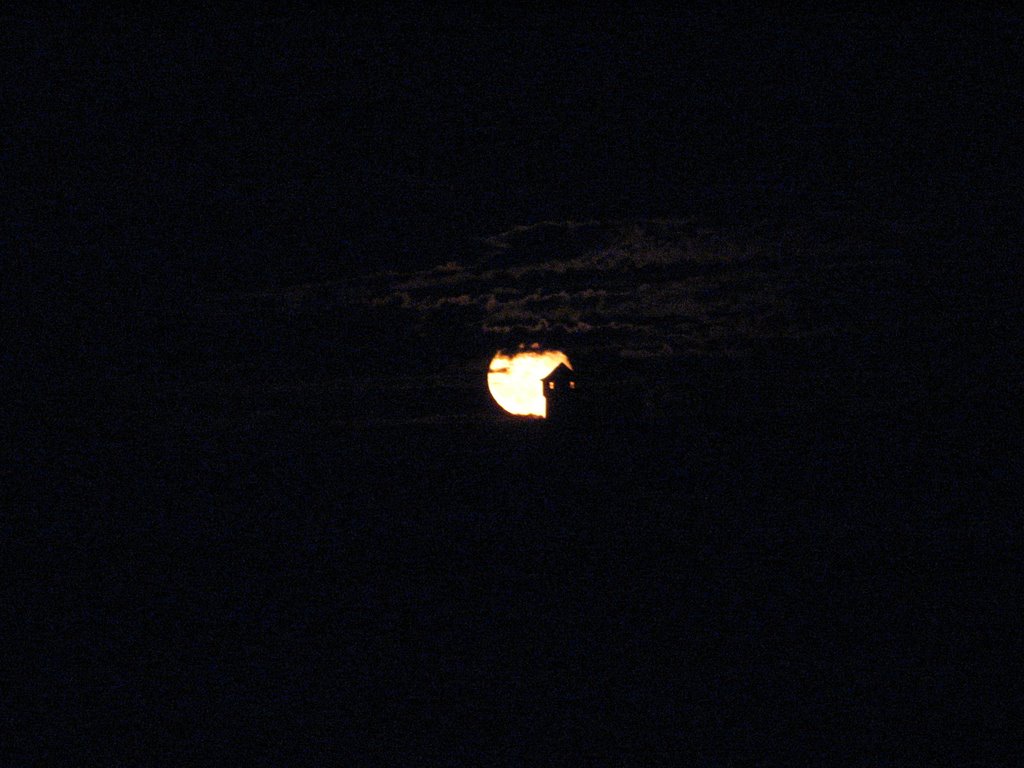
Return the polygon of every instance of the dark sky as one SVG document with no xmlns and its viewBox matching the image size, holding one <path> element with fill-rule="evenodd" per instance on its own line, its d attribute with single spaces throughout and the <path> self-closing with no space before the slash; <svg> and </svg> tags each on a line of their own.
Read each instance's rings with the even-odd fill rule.
<svg viewBox="0 0 1024 768">
<path fill-rule="evenodd" d="M 537 222 L 701 217 L 730 226 L 754 221 L 869 220 L 877 230 L 905 232 L 977 227 L 994 219 L 1013 181 L 1015 133 L 1008 116 L 1020 110 L 1020 17 L 996 13 L 908 11 L 797 14 L 718 12 L 640 13 L 346 14 L 325 10 L 254 14 L 240 7 L 203 14 L 99 14 L 74 6 L 58 13 L 1 19 L 6 58 L 3 138 L 13 253 L 4 297 L 19 306 L 18 323 L 76 343 L 85 326 L 126 328 L 213 291 L 265 290 L 392 269 L 425 269 L 457 257 L 469 241 Z M 65 304 L 73 310 L 58 320 L 52 307 Z"/>
<path fill-rule="evenodd" d="M 955 18 L 920 12 L 873 15 L 677 14 L 507 14 L 492 16 L 348 16 L 325 11 L 264 15 L 235 12 L 200 17 L 108 15 L 70 11 L 48 18 L 4 19 L 6 47 L 15 68 L 7 72 L 7 154 L 24 162 L 15 189 L 21 244 L 52 251 L 89 250 L 124 251 L 126 262 L 221 286 L 332 276 L 386 263 L 424 265 L 423 250 L 442 250 L 454 240 L 549 218 L 687 214 L 695 208 L 739 209 L 738 213 L 862 205 L 903 212 L 923 192 L 956 182 L 959 169 L 998 162 L 1001 149 L 989 134 L 1000 115 L 984 114 L 1013 93 L 1005 54 L 1020 36 L 1020 19 L 962 13 Z"/>
</svg>

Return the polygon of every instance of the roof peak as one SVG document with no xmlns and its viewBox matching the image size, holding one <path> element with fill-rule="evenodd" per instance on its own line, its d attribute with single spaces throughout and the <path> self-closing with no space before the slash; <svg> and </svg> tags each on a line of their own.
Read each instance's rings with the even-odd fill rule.
<svg viewBox="0 0 1024 768">
<path fill-rule="evenodd" d="M 565 362 L 561 363 L 546 376 L 541 381 L 547 381 L 550 379 L 561 378 L 568 376 L 573 376 L 576 374 Z"/>
</svg>

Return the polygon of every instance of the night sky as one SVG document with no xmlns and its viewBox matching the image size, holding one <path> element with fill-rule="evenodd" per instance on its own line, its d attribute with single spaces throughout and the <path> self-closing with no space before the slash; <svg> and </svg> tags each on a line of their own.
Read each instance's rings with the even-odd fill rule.
<svg viewBox="0 0 1024 768">
<path fill-rule="evenodd" d="M 948 245 L 951 231 L 985 232 L 1010 216 L 1004 197 L 1014 188 L 1014 133 L 1007 117 L 1021 105 L 1014 56 L 1021 20 L 1000 14 L 893 12 L 879 15 L 739 13 L 622 14 L 348 15 L 325 10 L 273 15 L 234 13 L 108 17 L 78 11 L 3 20 L 7 54 L 5 154 L 9 158 L 13 246 L 19 258 L 7 291 L 28 310 L 23 320 L 52 328 L 49 308 L 55 299 L 71 304 L 67 333 L 104 345 L 126 315 L 139 324 L 210 291 L 269 289 L 390 269 L 423 269 L 449 261 L 467 242 L 541 222 L 703 217 L 726 227 L 763 222 L 830 229 L 865 221 L 872 238 L 930 236 Z M 100 324 L 92 339 L 81 324 Z"/>
<path fill-rule="evenodd" d="M 999 501 L 1019 472 L 1019 377 L 1012 373 L 1021 315 L 1019 193 L 1024 21 L 1018 13 L 965 10 L 584 12 L 269 11 L 235 4 L 209 12 L 106 13 L 77 3 L 51 13 L 0 11 L 4 217 L 2 373 L 7 437 L 0 483 L 13 492 L 0 544 L 15 581 L 0 618 L 25 681 L 0 690 L 0 763 L 161 763 L 456 765 L 883 764 L 990 761 L 1012 749 L 998 674 L 1022 632 L 1012 598 L 1019 573 L 1020 511 Z M 533 344 L 567 351 L 586 389 L 587 417 L 570 429 L 520 422 L 498 411 L 484 384 L 494 352 Z"/>
</svg>

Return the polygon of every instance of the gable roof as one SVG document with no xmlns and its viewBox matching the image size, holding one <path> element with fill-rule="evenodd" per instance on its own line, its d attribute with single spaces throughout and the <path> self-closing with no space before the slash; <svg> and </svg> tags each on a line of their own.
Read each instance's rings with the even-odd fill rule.
<svg viewBox="0 0 1024 768">
<path fill-rule="evenodd" d="M 563 380 L 575 377 L 575 373 L 564 363 L 560 363 L 550 374 L 542 379 L 543 382 L 556 381 Z"/>
</svg>

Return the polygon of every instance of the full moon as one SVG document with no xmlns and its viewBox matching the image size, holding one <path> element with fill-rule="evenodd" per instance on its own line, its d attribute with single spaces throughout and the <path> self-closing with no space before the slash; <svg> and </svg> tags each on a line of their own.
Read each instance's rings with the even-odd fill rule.
<svg viewBox="0 0 1024 768">
<path fill-rule="evenodd" d="M 524 349 L 510 354 L 498 351 L 490 363 L 487 378 L 488 387 L 492 397 L 506 412 L 521 416 L 546 417 L 546 402 L 541 381 L 563 362 L 567 367 L 572 368 L 568 358 L 563 352 L 554 350 Z"/>
</svg>

